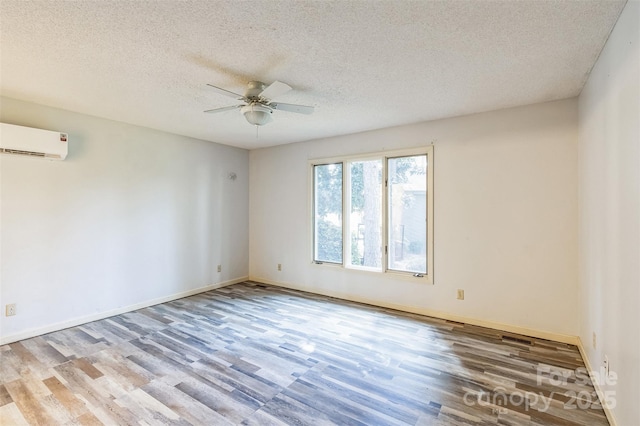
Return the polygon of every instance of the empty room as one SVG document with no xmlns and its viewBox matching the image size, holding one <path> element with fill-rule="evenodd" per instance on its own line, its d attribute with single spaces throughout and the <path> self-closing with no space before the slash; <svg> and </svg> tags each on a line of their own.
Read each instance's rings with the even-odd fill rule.
<svg viewBox="0 0 640 426">
<path fill-rule="evenodd" d="M 0 425 L 640 425 L 640 0 L 326 0 L 237 1 L 233 0 L 1 0 L 0 9 Z"/>
</svg>

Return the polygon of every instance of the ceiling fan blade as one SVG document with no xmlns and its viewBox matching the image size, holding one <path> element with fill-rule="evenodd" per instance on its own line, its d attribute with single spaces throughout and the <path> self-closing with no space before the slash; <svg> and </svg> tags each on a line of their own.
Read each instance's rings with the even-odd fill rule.
<svg viewBox="0 0 640 426">
<path fill-rule="evenodd" d="M 284 83 L 278 81 L 274 81 L 274 82 L 264 89 L 259 95 L 260 98 L 268 99 L 272 99 L 285 93 L 293 89 L 290 86 Z"/>
<path fill-rule="evenodd" d="M 242 95 L 226 90 L 210 84 L 206 84 L 215 90 L 217 92 L 223 95 L 231 97 L 238 100 L 246 100 L 246 98 Z"/>
<path fill-rule="evenodd" d="M 314 111 L 314 107 L 310 106 L 291 104 L 273 102 L 268 105 L 274 109 L 279 110 L 304 114 L 312 114 Z"/>
<path fill-rule="evenodd" d="M 207 113 L 216 113 L 230 110 L 237 109 L 241 108 L 243 105 L 233 105 L 235 106 L 230 106 L 213 109 L 207 110 L 203 112 Z"/>
</svg>

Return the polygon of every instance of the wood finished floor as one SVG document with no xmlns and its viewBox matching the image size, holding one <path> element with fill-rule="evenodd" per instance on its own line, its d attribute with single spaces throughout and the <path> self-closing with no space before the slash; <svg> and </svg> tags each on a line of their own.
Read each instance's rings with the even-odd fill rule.
<svg viewBox="0 0 640 426">
<path fill-rule="evenodd" d="M 324 424 L 353 425 L 453 425 L 486 424 L 515 425 L 608 425 L 590 382 L 575 370 L 585 367 L 575 346 L 517 335 L 247 282 L 121 315 L 0 347 L 0 425 L 154 425 L 158 424 L 195 425 L 301 425 Z"/>
</svg>

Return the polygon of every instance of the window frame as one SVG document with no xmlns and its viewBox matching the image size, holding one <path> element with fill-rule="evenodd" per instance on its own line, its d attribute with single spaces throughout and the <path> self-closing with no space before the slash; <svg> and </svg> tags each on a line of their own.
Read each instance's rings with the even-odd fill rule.
<svg viewBox="0 0 640 426">
<path fill-rule="evenodd" d="M 384 209 L 385 203 L 384 199 L 385 183 L 384 166 L 385 158 L 381 156 L 369 156 L 365 158 L 355 158 L 350 160 L 346 160 L 343 164 L 350 166 L 343 168 L 343 193 L 344 197 L 343 202 L 343 265 L 346 269 L 366 271 L 380 273 L 385 271 L 384 254 L 385 244 L 384 246 L 385 239 L 384 234 L 385 214 Z M 380 213 L 381 227 L 380 231 L 381 243 L 380 247 L 381 253 L 381 262 L 380 267 L 374 267 L 348 264 L 348 261 L 352 261 L 352 253 L 351 230 L 350 220 L 351 211 L 346 212 L 347 207 L 352 207 L 351 199 L 352 195 L 352 170 L 351 165 L 356 162 L 361 162 L 374 161 L 380 160 L 382 169 L 382 173 L 380 187 L 381 194 L 380 205 Z M 344 221 L 344 212 L 349 213 L 349 219 Z M 344 182 L 349 183 L 345 189 Z"/>
<path fill-rule="evenodd" d="M 432 144 L 424 147 L 341 156 L 313 159 L 309 160 L 310 190 L 310 258 L 312 264 L 339 268 L 346 270 L 411 280 L 429 284 L 434 284 L 434 148 Z M 389 237 L 388 209 L 389 205 L 388 170 L 388 159 L 393 158 L 414 156 L 426 154 L 427 160 L 426 230 L 426 259 L 427 265 L 425 274 L 417 274 L 413 272 L 389 269 L 389 259 L 388 255 Z M 351 249 L 350 226 L 347 222 L 350 213 L 351 203 L 347 198 L 350 193 L 350 163 L 377 159 L 382 160 L 382 190 L 381 257 L 381 269 L 346 264 L 351 257 L 347 251 Z M 329 263 L 315 260 L 315 181 L 314 166 L 342 163 L 342 263 Z"/>
<path fill-rule="evenodd" d="M 345 234 L 344 223 L 344 213 L 345 191 L 344 185 L 345 171 L 344 173 L 345 165 L 344 161 L 334 161 L 332 162 L 325 162 L 315 163 L 311 165 L 312 207 L 311 215 L 312 217 L 312 259 L 314 263 L 320 264 L 343 265 L 345 261 L 345 249 L 344 238 Z M 316 260 L 317 244 L 316 231 L 317 227 L 316 218 L 316 195 L 315 191 L 316 177 L 316 166 L 323 166 L 336 165 L 340 164 L 342 172 L 341 178 L 342 182 L 341 206 L 342 210 L 342 225 L 341 229 L 342 235 L 342 248 L 341 263 L 324 260 Z"/>
</svg>

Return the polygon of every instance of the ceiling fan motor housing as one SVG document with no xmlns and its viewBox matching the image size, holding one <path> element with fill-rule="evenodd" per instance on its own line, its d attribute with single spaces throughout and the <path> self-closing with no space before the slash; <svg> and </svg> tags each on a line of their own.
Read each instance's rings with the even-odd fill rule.
<svg viewBox="0 0 640 426">
<path fill-rule="evenodd" d="M 266 87 L 266 86 L 263 82 L 257 81 L 250 81 L 247 86 L 248 86 L 247 91 L 246 89 L 245 97 L 251 99 L 259 99 L 259 95 L 263 92 Z"/>
</svg>

